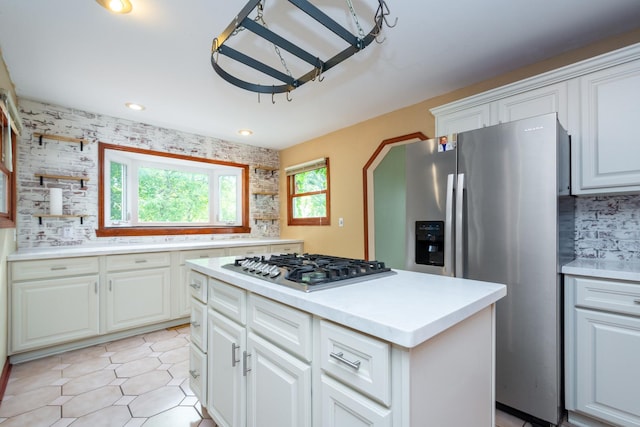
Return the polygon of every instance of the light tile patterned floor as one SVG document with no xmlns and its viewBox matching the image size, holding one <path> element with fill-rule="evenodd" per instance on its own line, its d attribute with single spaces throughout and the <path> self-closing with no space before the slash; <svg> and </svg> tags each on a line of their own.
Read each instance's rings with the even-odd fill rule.
<svg viewBox="0 0 640 427">
<path fill-rule="evenodd" d="M 0 405 L 0 427 L 24 426 L 33 427 L 89 427 L 214 427 L 215 423 L 205 414 L 189 387 L 189 327 L 185 326 L 158 331 L 20 364 L 13 366 L 4 398 Z"/>
</svg>

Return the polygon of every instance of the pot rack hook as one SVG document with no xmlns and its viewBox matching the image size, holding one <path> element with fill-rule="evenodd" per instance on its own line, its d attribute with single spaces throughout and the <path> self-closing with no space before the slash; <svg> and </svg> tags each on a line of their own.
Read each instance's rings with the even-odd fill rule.
<svg viewBox="0 0 640 427">
<path fill-rule="evenodd" d="M 276 90 L 272 91 L 272 104 L 273 104 L 277 103 L 275 101 L 275 91 Z"/>
<path fill-rule="evenodd" d="M 290 98 L 290 90 L 286 92 L 286 98 L 288 102 L 291 102 L 292 100 L 292 98 Z"/>
</svg>

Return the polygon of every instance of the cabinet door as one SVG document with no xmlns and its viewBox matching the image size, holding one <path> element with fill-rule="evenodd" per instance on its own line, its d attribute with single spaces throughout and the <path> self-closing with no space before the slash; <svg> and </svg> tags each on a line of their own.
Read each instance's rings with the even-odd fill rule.
<svg viewBox="0 0 640 427">
<path fill-rule="evenodd" d="M 489 103 L 442 115 L 436 116 L 436 136 L 449 136 L 453 134 L 484 127 L 492 124 L 491 119 L 491 111 Z"/>
<path fill-rule="evenodd" d="M 248 346 L 248 355 L 250 370 L 247 374 L 247 426 L 252 427 L 270 426 L 287 427 L 311 427 L 311 370 L 310 366 L 271 344 L 253 333 L 249 333 Z"/>
<path fill-rule="evenodd" d="M 640 109 L 640 61 L 635 61 L 599 71 L 580 78 L 582 139 L 579 144 L 578 181 L 578 193 L 596 193 L 640 191 L 640 139 L 637 131 L 638 113 Z"/>
<path fill-rule="evenodd" d="M 246 347 L 246 333 L 245 328 L 230 320 L 216 311 L 209 310 L 207 314 L 208 322 L 208 347 L 207 354 L 208 358 L 207 375 L 207 408 L 211 416 L 219 427 L 244 427 L 246 420 L 246 382 L 243 373 L 243 361 L 242 354 Z"/>
<path fill-rule="evenodd" d="M 550 113 L 557 113 L 559 121 L 566 130 L 568 122 L 568 109 L 567 86 L 566 81 L 517 94 L 497 101 L 499 122 L 503 123 Z"/>
<path fill-rule="evenodd" d="M 640 364 L 637 359 L 640 354 L 640 318 L 625 316 L 590 310 L 576 309 L 576 374 L 575 379 L 576 409 L 584 413 L 621 426 L 640 426 Z"/>
<path fill-rule="evenodd" d="M 131 328 L 170 319 L 170 268 L 164 268 L 126 271 L 107 274 L 106 303 L 106 328 L 107 332 Z"/>
<path fill-rule="evenodd" d="M 11 291 L 11 352 L 17 352 L 52 345 L 87 337 L 98 335 L 99 329 L 98 304 L 98 275 L 92 275 L 69 278 L 61 278 L 18 283 L 13 283 Z"/>
<path fill-rule="evenodd" d="M 322 404 L 321 409 L 321 427 L 391 427 L 392 423 L 391 410 L 381 406 L 365 397 L 354 390 L 343 385 L 324 375 L 321 376 L 321 400 Z"/>
</svg>

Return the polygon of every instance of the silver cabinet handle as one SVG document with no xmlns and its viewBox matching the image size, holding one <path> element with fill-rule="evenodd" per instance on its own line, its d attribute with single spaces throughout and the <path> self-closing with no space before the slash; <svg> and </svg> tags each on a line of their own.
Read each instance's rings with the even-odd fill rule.
<svg viewBox="0 0 640 427">
<path fill-rule="evenodd" d="M 50 268 L 52 269 L 50 270 L 55 271 L 61 270 L 65 270 L 68 268 L 65 266 L 55 266 Z"/>
<path fill-rule="evenodd" d="M 361 363 L 359 360 L 353 361 L 351 361 L 343 357 L 344 355 L 342 352 L 336 353 L 331 352 L 330 355 L 333 358 L 339 361 L 356 370 L 359 370 Z"/>
<path fill-rule="evenodd" d="M 199 322 L 195 321 L 190 324 L 195 328 L 198 328 L 202 325 Z"/>
<path fill-rule="evenodd" d="M 634 299 L 634 304 L 639 304 L 640 306 L 640 299 Z"/>
<path fill-rule="evenodd" d="M 238 362 L 239 364 L 239 360 L 237 359 L 236 358 L 236 350 L 240 348 L 240 346 L 235 344 L 236 343 L 232 343 L 231 349 L 232 367 L 235 367 Z"/>
<path fill-rule="evenodd" d="M 97 295 L 98 293 L 98 284 L 97 280 L 94 284 L 94 291 Z"/>
<path fill-rule="evenodd" d="M 112 280 L 109 280 L 109 291 L 112 291 Z"/>
<path fill-rule="evenodd" d="M 138 259 L 134 261 L 136 264 L 146 263 L 148 261 L 145 259 Z"/>
<path fill-rule="evenodd" d="M 189 285 L 191 287 L 195 289 L 200 289 L 201 287 L 202 286 L 198 283 L 193 283 Z"/>
<path fill-rule="evenodd" d="M 244 351 L 243 354 L 243 376 L 247 376 L 247 373 L 252 370 L 249 367 L 248 369 L 248 364 L 247 360 L 251 355 L 251 354 Z"/>
<path fill-rule="evenodd" d="M 195 379 L 196 379 L 201 375 L 195 370 L 189 370 L 190 375 Z"/>
</svg>

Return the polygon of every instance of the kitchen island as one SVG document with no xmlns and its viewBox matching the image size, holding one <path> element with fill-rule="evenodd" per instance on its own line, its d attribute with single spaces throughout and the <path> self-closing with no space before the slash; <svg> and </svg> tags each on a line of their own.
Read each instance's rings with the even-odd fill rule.
<svg viewBox="0 0 640 427">
<path fill-rule="evenodd" d="M 495 302 L 506 294 L 505 285 L 403 271 L 391 275 L 335 288 L 306 293 L 222 268 L 234 257 L 186 261 L 192 270 L 190 280 L 193 297 L 191 367 L 192 388 L 219 426 L 243 427 L 260 425 L 353 427 L 358 426 L 494 426 Z"/>
</svg>

